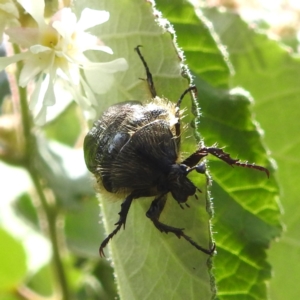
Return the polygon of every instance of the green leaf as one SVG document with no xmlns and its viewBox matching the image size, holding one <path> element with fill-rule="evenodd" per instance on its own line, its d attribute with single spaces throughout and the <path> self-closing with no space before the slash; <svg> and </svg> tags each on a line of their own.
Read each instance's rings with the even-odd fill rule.
<svg viewBox="0 0 300 300">
<path fill-rule="evenodd" d="M 21 244 L 5 231 L 4 229 L 0 228 L 0 238 L 1 242 L 0 253 L 0 266 L 1 264 L 0 273 L 0 293 L 13 289 L 17 287 L 19 283 L 21 283 L 25 276 L 27 271 L 26 261 L 26 257 L 24 249 Z"/>
<path fill-rule="evenodd" d="M 117 282 L 121 299 L 191 299 L 195 298 L 208 299 L 214 297 L 214 283 L 210 273 L 211 263 L 209 256 L 197 250 L 184 240 L 170 234 L 166 235 L 159 232 L 145 215 L 153 198 L 134 200 L 128 216 L 125 231 L 121 231 L 110 243 L 111 255 L 115 269 Z M 112 104 L 128 100 L 150 100 L 151 98 L 146 82 L 139 78 L 145 78 L 145 71 L 140 60 L 134 50 L 137 45 L 142 45 L 141 50 L 151 70 L 158 95 L 162 95 L 175 102 L 189 85 L 189 81 L 183 78 L 181 73 L 187 73 L 182 67 L 180 57 L 174 46 L 171 34 L 157 24 L 157 20 L 150 2 L 138 0 L 130 1 L 107 1 L 93 2 L 92 8 L 109 10 L 110 14 L 110 21 L 101 25 L 94 32 L 114 51 L 114 55 L 110 57 L 105 54 L 91 54 L 90 59 L 94 61 L 101 61 L 125 56 L 129 64 L 129 71 L 116 74 L 116 84 L 110 92 L 99 98 L 99 113 Z M 198 174 L 191 174 L 191 178 L 202 191 L 197 200 L 191 197 L 189 201 L 190 209 L 182 210 L 170 196 L 160 220 L 165 223 L 185 229 L 187 234 L 204 247 L 209 249 L 210 235 L 209 215 L 206 211 L 210 209 L 209 201 L 206 196 L 206 177 Z M 103 220 L 107 232 L 111 232 L 117 220 L 121 202 L 108 202 L 109 196 L 105 195 L 101 199 Z M 198 148 L 191 128 L 183 133 L 190 138 L 183 138 L 183 156 Z M 193 104 L 186 95 L 184 105 L 187 109 L 184 121 L 189 123 L 195 118 L 191 113 Z M 77 1 L 78 12 L 82 9 Z"/>
<path fill-rule="evenodd" d="M 40 295 L 46 296 L 50 297 L 52 295 L 53 291 L 53 286 L 51 270 L 51 265 L 47 264 L 34 273 L 28 278 L 27 283 L 27 287 L 29 288 Z"/>
<path fill-rule="evenodd" d="M 93 275 L 101 281 L 102 287 L 102 293 L 103 295 L 101 299 L 117 299 L 117 295 L 118 295 L 116 287 L 113 280 L 114 277 L 113 270 L 112 266 L 106 261 L 102 260 L 98 260 L 98 262 L 94 270 Z"/>
<path fill-rule="evenodd" d="M 214 260 L 215 273 L 218 291 L 218 298 L 223 299 L 266 299 L 267 295 L 266 281 L 270 278 L 271 269 L 266 260 L 266 251 L 273 239 L 279 235 L 281 227 L 279 221 L 279 208 L 277 203 L 278 189 L 273 173 L 268 181 L 265 174 L 250 170 L 238 168 L 232 169 L 216 159 L 211 159 L 209 164 L 213 182 L 211 193 L 214 202 L 215 216 L 213 220 L 216 243 L 218 253 Z M 272 170 L 272 165 L 261 140 L 260 131 L 252 117 L 251 97 L 247 93 L 240 89 L 229 91 L 230 73 L 231 65 L 218 38 L 212 29 L 211 25 L 203 16 L 200 10 L 197 17 L 191 5 L 179 5 L 183 2 L 178 0 L 172 9 L 163 1 L 158 1 L 159 7 L 174 26 L 179 44 L 183 49 L 186 56 L 186 62 L 194 75 L 198 90 L 199 101 L 202 113 L 199 129 L 206 145 L 212 145 L 216 143 L 234 158 L 236 157 L 265 166 Z M 230 32 L 231 39 L 235 39 L 237 35 Z"/>
<path fill-rule="evenodd" d="M 64 144 L 71 146 L 73 146 L 76 142 L 80 133 L 80 122 L 78 117 L 78 113 L 77 106 L 73 103 L 67 107 L 62 113 L 51 122 L 46 124 L 45 128 L 45 133 L 48 139 L 52 139 Z M 68 130 L 60 130 L 63 128 Z"/>
<path fill-rule="evenodd" d="M 0 300 L 19 300 L 19 296 L 12 295 L 8 293 L 1 293 L 0 296 Z"/>
<path fill-rule="evenodd" d="M 290 277 L 299 278 L 300 270 L 296 262 L 299 258 L 299 224 L 300 212 L 298 202 L 298 189 L 300 160 L 299 155 L 299 130 L 300 126 L 299 113 L 300 89 L 299 85 L 300 71 L 300 62 L 299 57 L 293 55 L 275 41 L 270 40 L 263 34 L 254 31 L 235 14 L 224 14 L 211 10 L 206 13 L 207 17 L 211 20 L 222 41 L 227 48 L 236 72 L 232 80 L 232 86 L 241 85 L 248 89 L 255 99 L 254 113 L 265 131 L 265 140 L 278 166 L 278 179 L 283 190 L 281 198 L 284 208 L 283 220 L 287 228 L 278 244 L 274 243 L 269 251 L 270 261 L 274 267 L 274 278 L 271 282 L 271 293 L 272 299 L 295 299 L 299 297 L 300 289 Z"/>
<path fill-rule="evenodd" d="M 26 191 L 25 193 L 21 194 L 13 204 L 13 207 L 16 212 L 18 216 L 24 218 L 30 225 L 36 229 L 40 228 L 39 227 L 39 222 L 37 213 L 36 209 L 33 205 L 31 197 Z"/>
</svg>

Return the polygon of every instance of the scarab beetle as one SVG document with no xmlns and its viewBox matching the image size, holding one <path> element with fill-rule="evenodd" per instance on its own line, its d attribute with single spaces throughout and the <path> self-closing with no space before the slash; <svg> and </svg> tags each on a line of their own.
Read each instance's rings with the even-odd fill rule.
<svg viewBox="0 0 300 300">
<path fill-rule="evenodd" d="M 199 162 L 208 154 L 212 154 L 230 165 L 235 165 L 264 171 L 269 175 L 268 170 L 261 166 L 241 162 L 237 159 L 233 159 L 221 149 L 214 147 L 201 147 L 183 161 L 179 161 L 179 156 L 181 141 L 180 106 L 185 95 L 192 91 L 196 91 L 196 86 L 191 86 L 184 91 L 177 102 L 173 103 L 168 100 L 157 97 L 151 73 L 145 60 L 140 51 L 140 45 L 135 49 L 145 68 L 148 86 L 152 96 L 151 102 L 143 103 L 133 101 L 110 106 L 95 123 L 85 138 L 84 145 L 85 161 L 88 168 L 95 176 L 100 187 L 111 193 L 124 194 L 125 199 L 121 205 L 120 216 L 115 229 L 104 239 L 99 249 L 100 256 L 104 256 L 103 250 L 113 236 L 125 225 L 127 215 L 133 200 L 142 197 L 154 197 L 146 216 L 151 220 L 156 228 L 162 232 L 175 234 L 178 238 L 182 237 L 199 250 L 210 255 L 214 252 L 215 248 L 214 244 L 208 249 L 197 244 L 181 229 L 164 224 L 159 221 L 160 215 L 164 208 L 169 192 L 180 205 L 186 202 L 190 196 L 195 195 L 197 187 L 186 177 L 190 172 L 194 171 L 205 174 L 205 165 Z"/>
</svg>

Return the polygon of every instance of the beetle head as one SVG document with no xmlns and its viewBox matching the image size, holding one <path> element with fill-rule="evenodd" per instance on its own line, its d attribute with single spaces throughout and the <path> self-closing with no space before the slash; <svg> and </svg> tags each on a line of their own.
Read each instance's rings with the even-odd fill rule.
<svg viewBox="0 0 300 300">
<path fill-rule="evenodd" d="M 196 192 L 196 188 L 194 184 L 186 177 L 189 172 L 188 173 L 188 168 L 186 165 L 182 164 L 173 164 L 169 173 L 168 178 L 168 183 L 169 189 L 173 197 L 177 202 L 182 203 L 186 202 L 189 196 L 193 196 Z"/>
</svg>

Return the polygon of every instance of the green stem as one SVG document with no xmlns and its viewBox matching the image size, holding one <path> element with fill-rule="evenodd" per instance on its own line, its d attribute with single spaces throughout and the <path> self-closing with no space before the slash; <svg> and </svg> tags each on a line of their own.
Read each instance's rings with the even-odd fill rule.
<svg viewBox="0 0 300 300">
<path fill-rule="evenodd" d="M 31 168 L 29 172 L 34 184 L 40 199 L 42 207 L 46 216 L 48 228 L 48 232 L 52 247 L 53 257 L 52 259 L 56 273 L 57 282 L 60 288 L 64 300 L 70 299 L 70 297 L 67 280 L 64 268 L 61 259 L 58 234 L 57 222 L 58 212 L 55 204 L 51 205 L 48 202 L 45 196 L 43 188 L 40 182 L 39 176 L 37 172 Z"/>
<path fill-rule="evenodd" d="M 27 95 L 27 89 L 17 85 L 18 89 L 19 99 L 20 106 L 22 119 L 21 120 L 22 122 L 23 138 L 25 145 L 25 151 L 24 155 L 25 159 L 25 166 L 28 166 L 30 164 L 32 153 L 33 155 L 34 151 L 32 151 L 35 147 L 35 138 L 31 131 L 33 125 L 32 124 L 32 120 L 31 115 L 28 108 Z M 16 78 L 19 78 L 23 65 L 24 64 L 20 61 L 17 62 L 17 67 Z M 20 51 L 17 45 L 13 44 L 13 48 L 15 53 L 20 53 Z"/>
<path fill-rule="evenodd" d="M 33 182 L 40 200 L 41 206 L 46 218 L 49 238 L 51 242 L 53 255 L 52 262 L 56 275 L 55 277 L 62 296 L 64 300 L 69 300 L 70 298 L 69 290 L 66 276 L 61 257 L 59 244 L 57 220 L 59 215 L 56 203 L 47 200 L 40 180 L 41 176 L 38 171 L 37 165 L 39 156 L 38 153 L 36 138 L 34 134 L 32 133 L 33 125 L 31 114 L 28 107 L 27 94 L 26 88 L 18 87 L 21 113 L 22 117 L 23 133 L 25 146 L 24 161 L 24 166 L 28 171 Z M 17 78 L 19 78 L 22 67 L 22 62 L 17 62 Z M 15 54 L 20 52 L 18 47 L 14 46 Z"/>
</svg>

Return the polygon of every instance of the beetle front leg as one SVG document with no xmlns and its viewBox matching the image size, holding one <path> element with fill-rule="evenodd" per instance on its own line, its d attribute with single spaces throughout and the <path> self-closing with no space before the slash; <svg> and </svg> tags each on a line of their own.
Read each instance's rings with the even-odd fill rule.
<svg viewBox="0 0 300 300">
<path fill-rule="evenodd" d="M 187 158 L 181 163 L 191 167 L 189 168 L 194 168 L 202 158 L 206 157 L 209 153 L 210 154 L 216 157 L 225 162 L 231 166 L 235 166 L 234 165 L 247 168 L 250 168 L 265 172 L 269 178 L 269 170 L 264 167 L 246 162 L 242 162 L 241 163 L 239 159 L 234 159 L 230 157 L 230 154 L 224 152 L 221 148 L 211 147 L 202 147 Z"/>
</svg>

